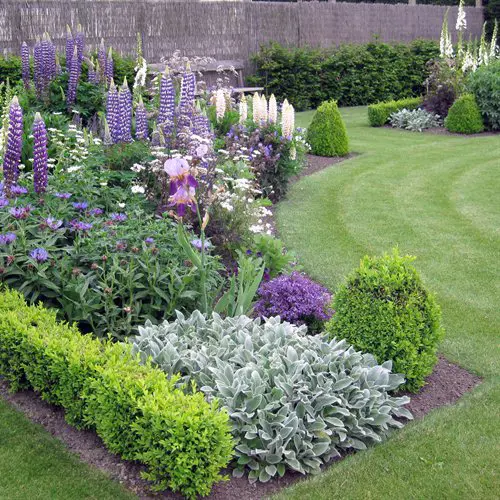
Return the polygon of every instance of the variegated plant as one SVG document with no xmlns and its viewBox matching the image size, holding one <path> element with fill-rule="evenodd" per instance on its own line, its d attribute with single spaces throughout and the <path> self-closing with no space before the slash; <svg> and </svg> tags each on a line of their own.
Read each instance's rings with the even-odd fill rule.
<svg viewBox="0 0 500 500">
<path fill-rule="evenodd" d="M 145 359 L 150 357 L 168 374 L 181 373 L 185 382 L 194 380 L 209 399 L 217 398 L 230 414 L 236 445 L 236 467 L 233 474 L 240 476 L 248 469 L 250 481 L 265 481 L 290 469 L 304 473 L 317 473 L 322 465 L 345 449 L 364 449 L 369 444 L 381 441 L 391 429 L 403 426 L 395 417 L 411 418 L 411 414 L 402 406 L 409 402 L 409 398 L 389 395 L 404 381 L 402 376 L 391 373 L 391 361 L 379 366 L 371 355 L 358 352 L 344 341 L 327 341 L 324 337 L 307 335 L 306 327 L 297 327 L 273 317 L 264 322 L 244 316 L 223 319 L 215 313 L 209 320 L 196 310 L 188 319 L 179 313 L 176 321 L 156 326 L 148 323 L 134 340 L 134 349 Z"/>
</svg>

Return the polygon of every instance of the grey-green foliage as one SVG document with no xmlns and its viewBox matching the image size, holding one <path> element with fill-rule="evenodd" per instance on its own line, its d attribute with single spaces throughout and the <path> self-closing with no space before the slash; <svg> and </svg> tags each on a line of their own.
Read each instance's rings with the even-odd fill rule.
<svg viewBox="0 0 500 500">
<path fill-rule="evenodd" d="M 407 130 L 420 132 L 426 129 L 442 125 L 439 115 L 430 113 L 423 109 L 413 109 L 415 110 L 402 109 L 402 110 L 392 113 L 389 119 L 392 126 L 398 128 L 402 128 Z"/>
<path fill-rule="evenodd" d="M 344 341 L 328 341 L 325 337 L 308 335 L 306 327 L 298 327 L 272 317 L 264 322 L 244 316 L 222 319 L 217 313 L 208 319 L 196 310 L 188 319 L 178 312 L 178 320 L 155 326 L 148 322 L 134 341 L 134 348 L 144 360 L 149 356 L 168 374 L 180 373 L 185 381 L 194 380 L 209 399 L 218 398 L 230 415 L 237 444 L 235 451 L 237 461 L 234 474 L 240 476 L 248 469 L 250 481 L 265 481 L 290 469 L 305 473 L 318 473 L 321 465 L 344 449 L 363 449 L 369 444 L 381 441 L 392 428 L 403 425 L 393 417 L 412 417 L 403 406 L 410 400 L 406 397 L 393 397 L 387 392 L 397 389 L 404 381 L 402 376 L 391 373 L 391 361 L 378 365 L 374 357 L 357 351 Z"/>
</svg>

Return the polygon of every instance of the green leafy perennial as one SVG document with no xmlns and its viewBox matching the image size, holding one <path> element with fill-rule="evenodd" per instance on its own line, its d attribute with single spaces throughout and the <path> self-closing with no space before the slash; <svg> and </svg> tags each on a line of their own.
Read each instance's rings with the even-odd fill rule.
<svg viewBox="0 0 500 500">
<path fill-rule="evenodd" d="M 188 319 L 179 313 L 176 321 L 159 325 L 146 324 L 134 342 L 134 350 L 145 360 L 150 358 L 170 376 L 179 372 L 182 382 L 194 381 L 210 399 L 218 398 L 231 417 L 234 436 L 237 440 L 235 475 L 241 476 L 249 469 L 249 481 L 265 481 L 290 469 L 304 473 L 318 473 L 321 465 L 345 449 L 364 449 L 369 444 L 381 441 L 391 429 L 404 425 L 396 417 L 412 417 L 404 407 L 410 398 L 389 396 L 389 391 L 397 389 L 404 380 L 402 376 L 391 373 L 391 361 L 378 365 L 373 356 L 356 351 L 344 341 L 328 341 L 320 336 L 307 335 L 306 328 L 280 322 L 280 318 L 272 318 L 264 322 L 244 316 L 223 319 L 215 314 L 209 319 L 196 310 Z"/>
</svg>

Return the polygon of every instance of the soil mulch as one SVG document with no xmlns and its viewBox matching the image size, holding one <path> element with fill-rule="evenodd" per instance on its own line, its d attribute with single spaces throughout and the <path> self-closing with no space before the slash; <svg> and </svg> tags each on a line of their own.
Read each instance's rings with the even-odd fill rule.
<svg viewBox="0 0 500 500">
<path fill-rule="evenodd" d="M 8 384 L 0 378 L 0 396 L 15 408 L 23 413 L 32 421 L 43 426 L 49 433 L 63 442 L 71 452 L 76 453 L 82 461 L 98 468 L 133 492 L 141 499 L 181 499 L 182 497 L 171 492 L 156 494 L 150 493 L 146 482 L 140 478 L 140 473 L 143 469 L 142 465 L 122 460 L 108 451 L 94 431 L 80 431 L 67 424 L 64 419 L 64 410 L 44 402 L 34 391 L 24 391 L 12 394 L 8 390 Z M 452 404 L 478 384 L 481 379 L 440 356 L 439 361 L 432 374 L 428 377 L 426 386 L 416 395 L 412 395 L 408 407 L 416 419 L 421 418 L 432 410 L 442 406 Z M 265 483 L 250 484 L 246 477 L 236 478 L 215 485 L 209 498 L 217 500 L 226 500 L 238 498 L 249 500 L 259 500 L 305 477 L 301 474 L 289 472 L 284 477 Z"/>
<path fill-rule="evenodd" d="M 295 176 L 290 179 L 290 184 L 295 183 L 303 177 L 311 175 L 317 172 L 326 168 L 345 161 L 355 157 L 359 155 L 356 153 L 350 153 L 343 157 L 326 157 L 318 156 L 310 154 L 307 155 L 307 165 L 299 174 Z"/>
</svg>

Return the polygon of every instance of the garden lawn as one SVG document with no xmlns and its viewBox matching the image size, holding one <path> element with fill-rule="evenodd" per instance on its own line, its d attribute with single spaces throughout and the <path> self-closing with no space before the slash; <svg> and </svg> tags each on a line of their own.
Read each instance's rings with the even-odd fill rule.
<svg viewBox="0 0 500 500">
<path fill-rule="evenodd" d="M 55 439 L 39 426 L 28 421 L 26 417 L 0 400 L 0 498 L 6 500 L 37 500 L 81 500 L 85 499 L 112 500 L 123 500 L 135 498 L 135 496 L 127 492 L 117 483 L 108 478 L 102 473 L 80 462 L 77 457 L 66 450 L 63 444 Z"/>
<path fill-rule="evenodd" d="M 497 499 L 500 488 L 500 303 L 500 135 L 468 137 L 409 132 L 369 126 L 365 107 L 342 109 L 351 141 L 351 150 L 361 155 L 305 178 L 293 186 L 286 201 L 279 204 L 277 218 L 279 231 L 288 248 L 296 252 L 307 274 L 334 290 L 365 254 L 380 254 L 398 245 L 401 252 L 418 256 L 415 264 L 425 282 L 436 294 L 442 310 L 446 336 L 440 350 L 450 360 L 483 377 L 484 382 L 454 406 L 441 408 L 398 432 L 387 442 L 349 457 L 320 475 L 281 492 L 276 499 L 448 499 Z M 312 118 L 312 111 L 297 116 L 298 126 L 307 126 Z"/>
</svg>

